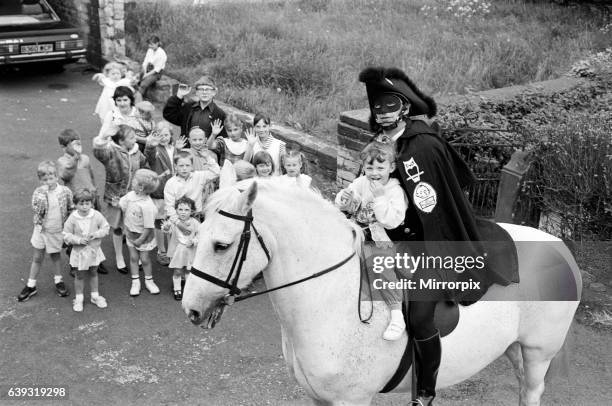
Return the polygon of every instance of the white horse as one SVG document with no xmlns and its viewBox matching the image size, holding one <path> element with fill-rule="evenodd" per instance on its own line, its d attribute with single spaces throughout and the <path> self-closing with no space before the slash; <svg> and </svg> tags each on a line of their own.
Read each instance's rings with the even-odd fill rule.
<svg viewBox="0 0 612 406">
<path fill-rule="evenodd" d="M 357 305 L 360 285 L 359 259 L 354 255 L 348 262 L 325 275 L 268 293 L 281 324 L 283 354 L 290 372 L 317 405 L 368 405 L 394 374 L 407 344 L 407 335 L 394 343 L 381 338 L 390 314 L 384 302 L 373 302 L 373 315 L 368 325 L 359 321 Z M 244 219 L 220 214 L 219 209 L 242 217 L 252 212 L 253 224 L 263 240 L 252 238 L 246 243 L 248 251 L 236 285 L 243 290 L 262 269 L 267 288 L 280 286 L 309 276 L 344 260 L 359 247 L 350 222 L 331 203 L 312 191 L 280 185 L 273 181 L 259 181 L 241 192 L 234 188 L 220 189 L 209 199 L 205 221 L 201 227 L 194 268 L 225 281 L 237 253 L 245 226 Z M 484 298 L 493 295 L 514 299 L 506 301 L 480 301 L 468 307 L 460 306 L 460 319 L 456 329 L 442 340 L 442 356 L 437 385 L 440 389 L 466 380 L 505 353 L 512 361 L 519 379 L 521 406 L 538 406 L 544 390 L 544 378 L 552 359 L 562 348 L 579 301 L 517 301 L 518 294 L 529 294 L 529 275 L 521 274 L 521 283 L 504 287 L 493 285 Z M 182 305 L 192 322 L 197 324 L 218 316 L 228 289 L 190 274 L 187 280 Z M 561 241 L 539 230 L 515 225 L 503 224 L 515 241 Z M 519 252 L 519 269 L 538 256 L 537 250 Z M 575 270 L 575 262 L 564 244 L 560 243 L 559 252 Z M 411 381 L 409 372 L 394 392 L 410 391 Z M 580 274 L 575 278 L 576 288 L 581 291 Z M 361 312 L 369 311 L 369 302 L 363 302 Z"/>
</svg>

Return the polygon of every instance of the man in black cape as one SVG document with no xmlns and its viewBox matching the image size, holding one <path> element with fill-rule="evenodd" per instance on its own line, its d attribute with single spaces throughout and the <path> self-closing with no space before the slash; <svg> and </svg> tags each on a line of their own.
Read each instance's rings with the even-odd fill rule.
<svg viewBox="0 0 612 406">
<path fill-rule="evenodd" d="M 476 219 L 463 189 L 476 179 L 464 161 L 448 142 L 441 138 L 438 131 L 423 120 L 411 119 L 424 114 L 430 118 L 436 115 L 437 107 L 433 99 L 423 94 L 399 68 L 367 68 L 360 73 L 359 80 L 365 84 L 371 113 L 370 124 L 377 141 L 395 143 L 397 154 L 395 175 L 399 178 L 409 202 L 409 206 L 404 223 L 397 228 L 388 232 L 390 238 L 398 244 L 398 251 L 411 252 L 417 247 L 425 252 L 412 252 L 411 255 L 425 255 L 429 257 L 456 258 L 463 257 L 480 258 L 485 264 L 484 268 L 471 271 L 448 269 L 439 266 L 434 269 L 419 268 L 414 272 L 413 280 L 417 279 L 417 287 L 421 286 L 420 280 L 477 282 L 478 288 L 464 291 L 432 288 L 420 288 L 410 292 L 409 329 L 414 338 L 415 348 L 414 366 L 417 379 L 417 399 L 412 400 L 419 405 L 432 405 L 441 355 L 440 335 L 434 324 L 434 313 L 437 302 L 447 300 L 468 303 L 478 300 L 492 283 L 506 285 L 517 278 L 497 273 L 497 268 L 486 265 L 481 226 L 485 223 Z M 409 241 L 423 242 L 416 245 Z"/>
</svg>

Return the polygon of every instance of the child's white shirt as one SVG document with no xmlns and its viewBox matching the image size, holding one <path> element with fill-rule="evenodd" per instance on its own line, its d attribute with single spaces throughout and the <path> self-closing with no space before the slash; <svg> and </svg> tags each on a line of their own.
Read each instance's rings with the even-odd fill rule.
<svg viewBox="0 0 612 406">
<path fill-rule="evenodd" d="M 296 177 L 292 177 L 287 174 L 284 174 L 279 178 L 283 184 L 293 185 L 300 187 L 309 188 L 311 184 L 312 178 L 308 175 L 304 174 L 300 174 Z"/>
<path fill-rule="evenodd" d="M 201 212 L 203 208 L 203 201 L 202 197 L 204 188 L 208 182 L 217 178 L 218 174 L 208 170 L 196 171 L 191 173 L 187 179 L 182 178 L 176 175 L 167 180 L 164 190 L 164 197 L 166 213 L 169 217 L 171 221 L 175 222 L 179 219 L 174 206 L 176 200 L 183 196 L 189 197 L 190 199 L 194 200 L 196 208 L 196 212 Z"/>
<path fill-rule="evenodd" d="M 364 176 L 359 176 L 346 188 L 353 192 L 353 198 L 357 200 L 359 204 L 356 209 L 353 217 L 355 221 L 365 224 L 370 224 L 374 222 L 380 222 L 385 229 L 392 229 L 398 227 L 404 220 L 406 211 L 408 207 L 408 202 L 405 193 L 397 179 L 392 178 L 383 186 L 384 194 L 378 197 L 374 197 L 372 183 Z M 341 198 L 342 190 L 337 195 L 335 201 L 336 205 L 341 206 Z"/>
<path fill-rule="evenodd" d="M 62 217 L 61 211 L 59 203 L 59 191 L 60 189 L 58 184 L 53 190 L 49 190 L 47 194 L 48 204 L 47 212 L 45 217 L 44 226 L 44 230 L 50 232 L 60 232 L 63 230 Z"/>
<path fill-rule="evenodd" d="M 165 51 L 160 47 L 155 50 L 149 48 L 146 53 L 142 65 L 142 69 L 143 73 L 147 73 L 147 66 L 149 63 L 153 65 L 153 70 L 158 73 L 165 69 L 166 64 L 167 60 L 167 55 Z"/>
<path fill-rule="evenodd" d="M 100 117 L 101 122 L 103 122 L 108 112 L 112 110 L 115 105 L 113 98 L 114 92 L 118 86 L 124 86 L 129 87 L 132 91 L 134 90 L 129 79 L 127 78 L 123 78 L 115 82 L 106 76 L 102 76 L 99 80 L 99 83 L 104 87 L 101 93 L 95 108 L 94 113 Z"/>
</svg>

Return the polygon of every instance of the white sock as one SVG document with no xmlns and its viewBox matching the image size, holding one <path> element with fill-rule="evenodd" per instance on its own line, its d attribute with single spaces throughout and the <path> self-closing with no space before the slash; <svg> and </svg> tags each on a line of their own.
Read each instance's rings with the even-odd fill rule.
<svg viewBox="0 0 612 406">
<path fill-rule="evenodd" d="M 81 302 L 85 301 L 84 300 L 84 295 L 82 294 L 76 294 L 75 296 L 75 300 Z"/>
<path fill-rule="evenodd" d="M 390 322 L 395 322 L 400 324 L 404 324 L 404 320 L 402 310 L 400 309 L 391 309 L 391 314 L 390 312 L 391 318 Z"/>
<path fill-rule="evenodd" d="M 27 286 L 31 288 L 37 287 L 36 286 L 36 280 L 34 279 L 28 279 L 26 287 Z"/>
<path fill-rule="evenodd" d="M 98 292 L 94 292 L 92 291 L 90 295 L 92 297 L 90 298 L 95 300 L 99 295 L 99 293 Z"/>
<path fill-rule="evenodd" d="M 112 238 L 114 250 L 115 251 L 116 261 L 117 268 L 125 268 L 126 266 L 123 256 L 123 236 L 121 235 L 117 235 L 113 234 Z"/>
<path fill-rule="evenodd" d="M 173 276 L 173 290 L 177 291 L 181 290 L 181 277 L 179 276 Z"/>
<path fill-rule="evenodd" d="M 62 276 L 60 275 L 55 275 L 54 278 L 54 283 L 57 284 L 62 281 Z"/>
</svg>

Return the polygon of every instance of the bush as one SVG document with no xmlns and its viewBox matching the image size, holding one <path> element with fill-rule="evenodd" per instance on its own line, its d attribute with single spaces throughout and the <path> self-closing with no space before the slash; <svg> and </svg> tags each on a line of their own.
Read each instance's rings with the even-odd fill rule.
<svg viewBox="0 0 612 406">
<path fill-rule="evenodd" d="M 525 178 L 525 182 L 516 209 L 517 216 L 515 220 L 537 226 L 539 212 L 553 222 L 549 228 L 565 238 L 582 239 L 601 239 L 608 240 L 612 238 L 612 138 L 610 132 L 612 125 L 612 74 L 601 68 L 599 75 L 572 89 L 549 94 L 533 91 L 525 92 L 510 100 L 496 102 L 480 99 L 471 103 L 457 104 L 443 108 L 438 117 L 445 136 L 457 146 L 472 169 L 477 172 L 479 163 L 496 164 L 492 171 L 497 172 L 509 160 L 514 148 L 531 150 L 532 166 Z M 507 131 L 477 131 L 482 128 L 505 130 Z"/>
<path fill-rule="evenodd" d="M 541 127 L 538 135 L 539 139 L 532 149 L 533 163 L 526 177 L 523 191 L 529 198 L 534 200 L 545 214 L 552 214 L 559 219 L 556 227 L 565 238 L 580 239 L 612 239 L 612 138 L 609 133 L 612 126 L 612 117 L 608 111 L 595 114 L 584 112 L 552 124 Z"/>
</svg>

